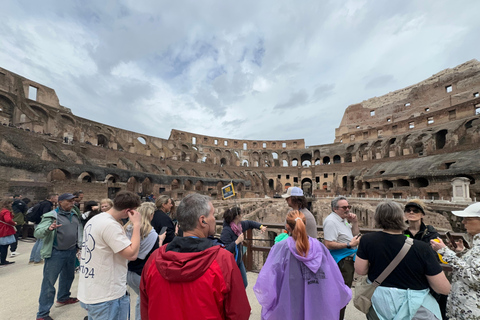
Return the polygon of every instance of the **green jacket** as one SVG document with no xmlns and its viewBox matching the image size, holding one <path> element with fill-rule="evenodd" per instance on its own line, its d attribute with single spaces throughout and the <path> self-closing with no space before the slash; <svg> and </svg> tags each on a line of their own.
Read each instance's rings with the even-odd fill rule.
<svg viewBox="0 0 480 320">
<path fill-rule="evenodd" d="M 35 229 L 34 233 L 34 237 L 39 239 L 43 239 L 43 245 L 41 249 L 41 256 L 43 259 L 52 257 L 51 256 L 54 241 L 56 234 L 56 229 L 50 231 L 49 228 L 53 221 L 57 219 L 57 209 L 51 211 L 44 214 L 41 221 Z M 72 209 L 72 210 L 77 216 L 79 221 L 77 246 L 80 250 L 83 240 L 83 227 L 81 221 L 81 215 L 77 211 Z"/>
</svg>

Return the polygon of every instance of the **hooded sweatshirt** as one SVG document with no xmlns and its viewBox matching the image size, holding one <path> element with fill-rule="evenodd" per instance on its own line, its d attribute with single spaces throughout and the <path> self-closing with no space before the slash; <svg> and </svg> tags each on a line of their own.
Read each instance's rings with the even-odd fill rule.
<svg viewBox="0 0 480 320">
<path fill-rule="evenodd" d="M 209 238 L 175 237 L 171 243 L 163 246 L 151 254 L 143 270 L 140 286 L 141 306 L 141 319 L 248 319 L 250 315 L 250 307 L 244 287 L 242 277 L 232 254 L 218 245 L 214 245 Z"/>
<path fill-rule="evenodd" d="M 350 288 L 344 284 L 344 280 L 337 265 L 326 247 L 316 239 L 309 237 L 310 248 L 306 257 L 301 256 L 297 253 L 294 239 L 290 237 L 285 241 L 281 241 L 273 246 L 263 267 L 258 276 L 257 281 L 253 289 L 262 308 L 262 319 L 309 319 L 330 320 L 339 318 L 340 310 L 350 301 L 352 294 Z"/>
</svg>

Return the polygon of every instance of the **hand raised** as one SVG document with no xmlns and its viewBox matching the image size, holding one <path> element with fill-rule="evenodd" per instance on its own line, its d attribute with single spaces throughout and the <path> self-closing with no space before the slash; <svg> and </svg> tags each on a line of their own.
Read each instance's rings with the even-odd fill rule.
<svg viewBox="0 0 480 320">
<path fill-rule="evenodd" d="M 138 211 L 134 210 L 127 210 L 128 216 L 129 216 L 129 220 L 131 221 L 133 225 L 141 225 L 141 215 Z"/>
<path fill-rule="evenodd" d="M 52 231 L 57 228 L 63 225 L 61 224 L 57 224 L 57 222 L 55 219 L 51 225 L 50 225 L 48 229 L 51 231 Z"/>
</svg>

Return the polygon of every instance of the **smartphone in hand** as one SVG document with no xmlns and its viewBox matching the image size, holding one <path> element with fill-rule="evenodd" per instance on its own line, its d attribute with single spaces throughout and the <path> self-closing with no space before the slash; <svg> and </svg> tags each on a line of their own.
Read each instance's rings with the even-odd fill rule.
<svg viewBox="0 0 480 320">
<path fill-rule="evenodd" d="M 451 235 L 450 231 L 447 231 L 445 234 L 451 245 L 455 250 L 457 247 L 457 243 L 456 245 L 454 237 Z"/>
<path fill-rule="evenodd" d="M 162 229 L 160 231 L 159 235 L 161 235 L 165 233 L 167 229 L 167 227 L 166 226 L 162 227 Z"/>
</svg>

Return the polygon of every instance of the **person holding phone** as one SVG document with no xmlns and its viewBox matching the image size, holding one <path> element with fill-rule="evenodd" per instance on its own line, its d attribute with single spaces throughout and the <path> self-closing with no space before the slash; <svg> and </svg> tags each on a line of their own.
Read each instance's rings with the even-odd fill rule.
<svg viewBox="0 0 480 320">
<path fill-rule="evenodd" d="M 480 203 L 477 202 L 469 206 L 464 211 L 451 211 L 454 215 L 463 218 L 462 222 L 467 232 L 473 239 L 473 244 L 470 249 L 465 249 L 462 240 L 456 242 L 457 248 L 455 251 L 448 248 L 439 237 L 437 242 L 432 240 L 430 243 L 433 249 L 442 255 L 443 260 L 447 262 L 452 268 L 452 288 L 447 303 L 447 316 L 451 319 L 461 320 L 474 319 L 480 319 L 480 291 L 479 287 L 480 277 Z"/>
<path fill-rule="evenodd" d="M 39 307 L 37 315 L 37 319 L 51 319 L 49 315 L 51 307 L 54 303 L 55 291 L 55 283 L 59 278 L 56 307 L 60 307 L 78 302 L 77 298 L 71 297 L 70 289 L 75 276 L 75 259 L 77 251 L 81 248 L 82 242 L 83 229 L 81 221 L 81 216 L 73 209 L 75 196 L 69 193 L 64 193 L 58 197 L 58 202 L 59 206 L 56 209 L 44 214 L 41 221 L 35 229 L 34 234 L 35 238 L 44 240 L 40 253 L 44 261 L 43 277 L 39 301 Z"/>
<path fill-rule="evenodd" d="M 151 202 L 145 202 L 137 209 L 141 216 L 140 237 L 140 249 L 136 260 L 128 262 L 127 284 L 136 292 L 138 296 L 136 301 L 135 314 L 135 320 L 141 320 L 140 309 L 140 297 L 139 288 L 142 271 L 145 264 L 152 252 L 162 246 L 164 239 L 165 241 L 167 227 L 162 227 L 159 235 L 151 225 L 151 221 L 154 215 L 156 208 L 155 204 Z M 129 222 L 124 227 L 127 237 L 131 239 L 133 232 L 133 223 Z"/>
<path fill-rule="evenodd" d="M 155 202 L 155 205 L 157 209 L 154 214 L 151 224 L 155 230 L 159 235 L 162 227 L 167 227 L 166 236 L 164 243 L 165 244 L 169 243 L 173 240 L 176 235 L 176 227 L 173 222 L 170 216 L 168 215 L 171 211 L 174 206 L 174 203 L 172 199 L 165 195 L 161 195 L 163 196 L 159 196 Z"/>
<path fill-rule="evenodd" d="M 136 209 L 141 205 L 140 196 L 128 191 L 122 191 L 116 194 L 112 208 L 95 216 L 86 223 L 84 231 L 84 241 L 82 245 L 78 291 L 78 297 L 81 302 L 82 307 L 88 311 L 89 320 L 104 319 L 111 319 L 126 320 L 129 315 L 130 300 L 127 290 L 127 262 L 136 260 L 140 249 L 142 217 Z M 128 238 L 120 221 L 127 218 L 131 221 L 132 226 L 131 239 Z"/>
</svg>

